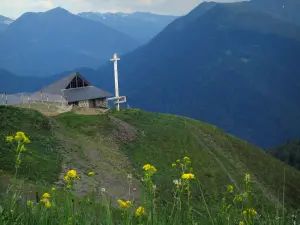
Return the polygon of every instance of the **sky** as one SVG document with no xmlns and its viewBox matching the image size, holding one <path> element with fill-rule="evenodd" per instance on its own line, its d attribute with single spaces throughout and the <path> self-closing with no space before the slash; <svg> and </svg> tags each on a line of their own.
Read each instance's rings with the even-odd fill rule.
<svg viewBox="0 0 300 225">
<path fill-rule="evenodd" d="M 56 7 L 60 7 L 64 8 L 72 13 L 76 13 L 89 11 L 98 12 L 126 12 L 128 13 L 137 11 L 150 12 L 161 14 L 178 15 L 183 15 L 187 13 L 205 0 L 0 0 L 0 15 L 6 16 L 15 19 L 21 15 L 26 12 L 43 12 L 51 9 Z M 215 0 L 221 2 L 233 2 L 237 0 Z"/>
</svg>

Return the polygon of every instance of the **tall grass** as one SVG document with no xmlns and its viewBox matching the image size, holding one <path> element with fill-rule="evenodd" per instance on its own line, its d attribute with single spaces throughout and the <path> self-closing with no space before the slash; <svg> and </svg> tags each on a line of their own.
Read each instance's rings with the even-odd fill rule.
<svg viewBox="0 0 300 225">
<path fill-rule="evenodd" d="M 78 197 L 73 194 L 73 187 L 76 182 L 82 182 L 76 171 L 72 169 L 65 174 L 63 188 L 53 187 L 47 192 L 43 194 L 41 199 L 26 199 L 23 195 L 21 185 L 18 178 L 19 169 L 22 162 L 22 157 L 26 150 L 26 146 L 30 141 L 23 132 L 18 132 L 13 136 L 6 137 L 6 141 L 10 142 L 15 152 L 15 173 L 11 186 L 7 189 L 4 201 L 0 207 L 0 224 L 7 225 L 17 224 L 40 225 L 104 225 L 115 224 L 136 225 L 141 224 L 154 225 L 177 225 L 181 224 L 192 225 L 207 224 L 218 225 L 233 224 L 246 225 L 267 224 L 274 225 L 297 224 L 297 220 L 296 215 L 286 215 L 284 208 L 282 209 L 282 213 L 272 214 L 264 213 L 263 209 L 257 209 L 253 208 L 253 197 L 251 175 L 245 174 L 243 191 L 237 192 L 233 186 L 229 184 L 224 190 L 223 196 L 217 209 L 210 208 L 205 199 L 201 182 L 194 176 L 191 159 L 187 156 L 174 162 L 170 168 L 176 170 L 178 174 L 178 179 L 173 181 L 174 188 L 172 193 L 173 197 L 172 203 L 160 196 L 153 178 L 160 170 L 149 164 L 143 165 L 143 175 L 142 182 L 144 187 L 143 192 L 143 197 L 139 204 L 132 198 L 112 201 L 108 194 L 109 190 L 101 189 L 100 193 L 96 193 L 93 187 L 86 196 Z M 204 204 L 206 210 L 200 211 L 194 201 L 198 204 Z M 193 193 L 200 192 L 202 199 L 195 199 Z M 132 175 L 129 175 L 129 193 L 132 193 L 131 184 Z M 91 171 L 88 175 L 88 179 L 93 179 L 94 173 Z M 102 195 L 100 199 L 95 196 L 98 194 Z"/>
</svg>

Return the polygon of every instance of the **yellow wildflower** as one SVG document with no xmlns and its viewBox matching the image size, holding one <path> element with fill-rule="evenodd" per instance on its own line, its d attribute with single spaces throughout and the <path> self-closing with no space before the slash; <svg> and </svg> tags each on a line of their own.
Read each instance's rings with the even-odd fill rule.
<svg viewBox="0 0 300 225">
<path fill-rule="evenodd" d="M 184 161 L 190 161 L 190 158 L 186 156 L 185 158 L 184 156 Z"/>
<path fill-rule="evenodd" d="M 245 175 L 245 182 L 248 183 L 250 182 L 251 177 L 249 173 L 248 173 L 246 174 Z"/>
<path fill-rule="evenodd" d="M 237 195 L 235 196 L 233 201 L 236 203 L 236 202 L 240 202 L 243 201 L 243 197 L 241 195 Z"/>
<path fill-rule="evenodd" d="M 67 172 L 67 176 L 70 178 L 77 178 L 77 171 L 75 170 L 71 170 Z"/>
<path fill-rule="evenodd" d="M 13 136 L 7 136 L 6 139 L 6 141 L 11 142 L 15 139 L 14 138 Z"/>
<path fill-rule="evenodd" d="M 68 189 L 72 189 L 72 184 L 71 186 L 70 184 L 65 187 Z"/>
<path fill-rule="evenodd" d="M 149 164 L 147 164 L 143 166 L 144 171 L 145 170 L 149 170 L 151 167 L 151 165 Z"/>
<path fill-rule="evenodd" d="M 136 213 L 135 213 L 137 217 L 139 217 L 145 215 L 145 209 L 144 208 L 140 206 L 140 208 L 139 206 L 136 210 Z"/>
<path fill-rule="evenodd" d="M 180 162 L 179 158 L 177 161 L 176 159 L 176 163 L 180 163 Z"/>
<path fill-rule="evenodd" d="M 195 175 L 191 173 L 186 173 L 188 174 L 183 174 L 182 177 L 182 179 L 186 180 L 195 179 Z"/>
<path fill-rule="evenodd" d="M 19 131 L 17 132 L 16 133 L 14 137 L 11 136 L 7 137 L 8 142 L 9 141 L 12 141 L 13 139 L 17 141 L 24 141 L 24 143 L 30 143 L 30 141 L 28 137 L 24 134 L 24 132 Z"/>
<path fill-rule="evenodd" d="M 17 131 L 14 139 L 17 141 L 21 141 L 26 139 L 27 138 L 25 134 L 23 133 L 25 132 L 18 131 L 18 133 Z"/>
<path fill-rule="evenodd" d="M 252 208 L 250 212 L 251 214 L 252 215 L 257 215 L 257 211 L 253 209 Z"/>
<path fill-rule="evenodd" d="M 54 187 L 53 186 L 51 190 L 53 191 L 56 191 L 56 188 Z"/>
<path fill-rule="evenodd" d="M 88 176 L 92 176 L 96 173 L 93 172 L 90 172 L 89 171 Z"/>
<path fill-rule="evenodd" d="M 227 189 L 229 193 L 233 193 L 234 189 L 235 188 L 231 185 L 229 185 L 228 184 Z"/>
<path fill-rule="evenodd" d="M 176 164 L 174 163 L 173 162 L 172 167 L 176 167 Z"/>
<path fill-rule="evenodd" d="M 28 200 L 27 203 L 26 203 L 28 208 L 32 207 L 34 205 L 33 201 Z"/>
<path fill-rule="evenodd" d="M 46 209 L 47 208 L 51 208 L 52 205 L 51 205 L 50 201 L 46 201 L 45 204 Z"/>
<path fill-rule="evenodd" d="M 29 137 L 28 139 L 25 135 L 24 139 L 24 143 L 30 143 Z"/>
<path fill-rule="evenodd" d="M 119 203 L 120 207 L 121 208 L 126 209 L 130 207 L 131 207 L 131 201 L 125 201 L 127 202 L 120 200 L 116 201 Z"/>
<path fill-rule="evenodd" d="M 41 203 L 45 203 L 50 200 L 44 198 L 40 200 Z"/>
<path fill-rule="evenodd" d="M 64 179 L 65 182 L 68 182 L 69 181 L 69 177 L 67 176 L 65 176 Z"/>
<path fill-rule="evenodd" d="M 245 225 L 245 224 L 242 220 L 241 222 L 240 220 L 239 225 Z"/>
<path fill-rule="evenodd" d="M 146 172 L 147 171 L 154 173 L 158 170 L 153 166 L 149 164 L 147 164 L 143 166 L 143 168 Z"/>
<path fill-rule="evenodd" d="M 252 207 L 251 209 L 247 209 L 243 211 L 243 215 L 246 216 L 252 216 L 257 215 L 256 209 L 255 211 Z"/>
<path fill-rule="evenodd" d="M 49 193 L 44 193 L 42 197 L 45 199 L 50 199 L 51 197 Z"/>
<path fill-rule="evenodd" d="M 247 210 L 244 210 L 243 213 L 244 216 L 248 215 L 247 214 Z"/>
<path fill-rule="evenodd" d="M 126 201 L 126 204 L 129 208 L 131 205 L 131 201 L 127 200 L 129 201 Z"/>
</svg>

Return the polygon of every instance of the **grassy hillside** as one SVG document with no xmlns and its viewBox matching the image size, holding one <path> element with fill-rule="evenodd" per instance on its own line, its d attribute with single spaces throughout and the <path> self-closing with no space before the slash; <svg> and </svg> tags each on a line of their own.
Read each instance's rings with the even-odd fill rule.
<svg viewBox="0 0 300 225">
<path fill-rule="evenodd" d="M 6 136 L 14 135 L 16 132 L 21 130 L 27 133 L 32 143 L 29 146 L 20 169 L 20 175 L 28 180 L 45 184 L 50 184 L 56 181 L 57 177 L 61 170 L 61 152 L 60 154 L 61 145 L 56 137 L 52 135 L 52 125 L 50 120 L 36 111 L 16 108 L 0 106 L 0 144 L 1 148 L 0 155 L 0 161 L 1 169 L 5 172 L 13 173 L 14 169 L 14 152 L 10 144 L 5 141 Z"/>
<path fill-rule="evenodd" d="M 114 198 L 126 197 L 128 193 L 127 174 L 132 173 L 135 178 L 132 186 L 140 192 L 140 181 L 141 167 L 147 163 L 154 164 L 158 171 L 154 178 L 159 192 L 168 199 L 174 184 L 171 182 L 179 177 L 172 165 L 176 160 L 188 155 L 192 161 L 193 170 L 203 189 L 205 198 L 212 208 L 228 184 L 233 184 L 236 190 L 243 190 L 243 175 L 247 172 L 251 173 L 254 180 L 254 192 L 258 201 L 254 204 L 258 207 L 264 204 L 282 207 L 282 190 L 285 186 L 285 204 L 295 208 L 299 207 L 300 185 L 300 172 L 284 164 L 261 150 L 254 147 L 247 143 L 225 133 L 213 126 L 191 119 L 164 114 L 155 114 L 133 109 L 102 115 L 79 115 L 72 113 L 67 113 L 51 118 L 46 118 L 34 111 L 27 109 L 19 109 L 7 107 L 0 107 L 1 123 L 1 166 L 8 172 L 13 172 L 12 160 L 14 156 L 4 142 L 4 137 L 18 130 L 25 131 L 32 140 L 29 151 L 32 155 L 26 156 L 23 175 L 35 180 L 43 179 L 49 183 L 55 181 L 58 186 L 63 173 L 70 168 L 76 169 L 82 179 L 75 188 L 79 194 L 85 194 L 90 186 L 89 182 L 84 179 L 89 171 L 95 171 L 95 178 L 98 184 L 97 188 L 105 187 Z M 199 192 L 193 201 L 200 203 L 200 196 Z M 33 160 L 33 156 L 38 157 L 38 160 Z M 284 184 L 284 170 L 286 175 Z M 59 156 L 64 156 L 61 161 Z"/>
<path fill-rule="evenodd" d="M 122 92 L 126 94 L 130 106 L 149 111 L 175 114 L 197 119 L 217 126 L 225 131 L 262 148 L 270 148 L 292 138 L 298 138 L 300 134 L 300 108 L 298 102 L 300 97 L 299 78 L 299 64 L 296 59 L 300 57 L 299 26 L 279 20 L 268 14 L 253 9 L 249 4 L 235 3 L 222 4 L 202 3 L 189 14 L 178 19 L 172 23 L 146 45 L 121 57 L 119 64 L 122 75 L 119 79 Z M 104 80 L 97 76 L 91 79 L 95 85 L 105 86 L 106 90 L 113 90 L 114 86 L 110 79 Z M 99 74 L 108 74 L 108 79 L 114 75 L 110 62 L 99 69 Z"/>
</svg>

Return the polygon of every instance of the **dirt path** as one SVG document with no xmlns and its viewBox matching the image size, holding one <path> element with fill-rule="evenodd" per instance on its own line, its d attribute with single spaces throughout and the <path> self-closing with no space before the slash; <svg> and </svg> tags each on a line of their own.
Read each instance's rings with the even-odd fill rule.
<svg viewBox="0 0 300 225">
<path fill-rule="evenodd" d="M 64 159 L 62 169 L 61 179 L 62 181 L 64 173 L 71 168 L 77 170 L 81 179 L 75 186 L 76 192 L 79 195 L 83 195 L 91 191 L 94 185 L 95 185 L 97 193 L 100 195 L 101 188 L 105 188 L 108 192 L 110 196 L 114 198 L 135 199 L 139 199 L 139 193 L 140 183 L 133 178 L 132 182 L 131 189 L 136 188 L 136 192 L 131 191 L 131 196 L 129 196 L 129 181 L 127 178 L 128 175 L 133 169 L 129 160 L 120 150 L 118 143 L 116 143 L 113 136 L 112 137 L 96 132 L 94 137 L 87 136 L 65 128 L 61 126 L 59 128 L 53 124 L 54 128 L 53 131 L 55 135 L 64 145 L 63 157 Z M 87 176 L 88 172 L 95 171 L 93 178 Z M 63 185 L 61 180 L 57 185 Z M 52 124 L 56 120 L 53 119 Z"/>
</svg>

